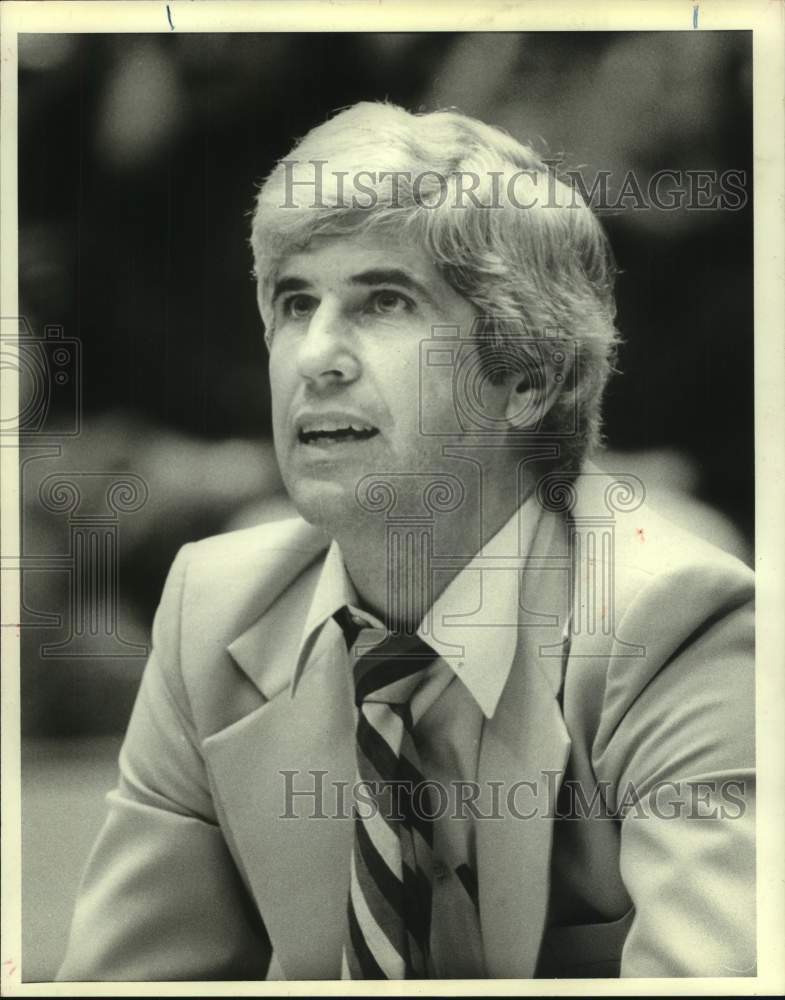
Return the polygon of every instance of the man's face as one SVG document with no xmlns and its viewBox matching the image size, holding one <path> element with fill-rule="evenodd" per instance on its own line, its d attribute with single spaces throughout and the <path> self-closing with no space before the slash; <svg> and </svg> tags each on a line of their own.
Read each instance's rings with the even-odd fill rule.
<svg viewBox="0 0 785 1000">
<path fill-rule="evenodd" d="M 368 474 L 390 475 L 398 490 L 406 483 L 421 494 L 423 474 L 455 471 L 455 464 L 441 454 L 447 439 L 421 433 L 421 407 L 427 408 L 427 425 L 448 429 L 456 427 L 452 367 L 420 367 L 421 343 L 432 338 L 435 327 L 457 327 L 460 338 L 468 340 L 476 312 L 473 306 L 450 287 L 421 247 L 380 232 L 355 236 L 316 237 L 307 250 L 290 255 L 279 267 L 273 293 L 275 331 L 269 351 L 275 447 L 284 483 L 298 510 L 306 519 L 329 529 L 352 523 L 359 510 L 355 493 L 358 482 Z M 508 389 L 485 385 L 482 405 L 491 416 L 503 416 Z M 401 477 L 399 473 L 420 473 L 419 477 Z"/>
</svg>

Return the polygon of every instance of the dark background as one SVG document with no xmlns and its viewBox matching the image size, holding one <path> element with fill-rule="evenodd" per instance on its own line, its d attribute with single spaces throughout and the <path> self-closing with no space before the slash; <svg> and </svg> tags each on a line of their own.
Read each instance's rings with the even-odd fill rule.
<svg viewBox="0 0 785 1000">
<path fill-rule="evenodd" d="M 43 508 L 37 486 L 52 473 L 134 474 L 146 482 L 150 496 L 138 511 L 119 517 L 119 626 L 124 642 L 145 645 L 164 577 L 178 547 L 192 539 L 275 516 L 287 509 L 272 454 L 265 352 L 250 273 L 249 222 L 256 185 L 295 141 L 332 111 L 361 100 L 388 99 L 412 110 L 451 106 L 500 126 L 586 174 L 606 168 L 617 183 L 632 169 L 642 186 L 656 170 L 746 170 L 748 203 L 743 211 L 623 210 L 602 215 L 622 271 L 618 284 L 619 325 L 626 342 L 607 400 L 608 467 L 635 471 L 669 514 L 751 561 L 753 521 L 753 295 L 751 34 L 746 32 L 671 33 L 28 35 L 19 38 L 19 270 L 21 310 L 31 337 L 42 338 L 51 323 L 81 346 L 80 401 L 57 395 L 50 417 L 65 420 L 75 405 L 79 434 L 55 439 L 59 454 L 44 453 L 36 436 L 28 437 L 23 470 L 23 552 L 44 562 L 24 574 L 23 686 L 26 978 L 50 976 L 60 952 L 73 887 L 102 810 L 99 793 L 112 784 L 116 751 L 144 663 L 144 655 L 44 657 L 41 647 L 67 638 L 74 580 L 45 559 L 69 554 L 69 516 Z M 51 824 L 66 824 L 56 847 Z"/>
</svg>

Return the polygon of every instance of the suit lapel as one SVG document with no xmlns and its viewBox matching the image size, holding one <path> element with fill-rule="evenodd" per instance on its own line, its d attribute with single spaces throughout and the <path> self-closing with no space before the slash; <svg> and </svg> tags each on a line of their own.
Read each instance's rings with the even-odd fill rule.
<svg viewBox="0 0 785 1000">
<path fill-rule="evenodd" d="M 557 699 L 563 667 L 559 651 L 568 605 L 568 578 L 561 555 L 566 551 L 566 536 L 561 519 L 544 513 L 532 553 L 553 557 L 553 569 L 536 570 L 524 576 L 520 639 L 508 682 L 493 718 L 485 722 L 477 774 L 483 789 L 489 781 L 502 782 L 500 801 L 501 820 L 488 819 L 477 823 L 478 876 L 483 944 L 488 974 L 494 978 L 528 978 L 534 974 L 548 903 L 553 810 L 570 749 L 570 741 Z M 535 614 L 539 619 L 536 624 L 525 625 Z"/>
<path fill-rule="evenodd" d="M 203 745 L 215 788 L 281 968 L 288 979 L 340 978 L 341 946 L 346 937 L 346 905 L 352 837 L 349 800 L 335 790 L 350 787 L 355 777 L 352 695 L 343 661 L 343 637 L 328 624 L 315 648 L 313 658 L 292 695 L 289 684 L 300 635 L 290 624 L 303 621 L 303 591 L 298 588 L 299 615 L 292 616 L 292 608 L 274 606 L 261 627 L 257 622 L 229 650 L 270 699 L 237 722 L 207 739 Z M 289 623 L 287 628 L 275 627 L 279 615 Z M 294 596 L 286 593 L 279 604 L 289 604 Z M 308 791 L 308 795 L 288 795 L 287 791 Z"/>
</svg>

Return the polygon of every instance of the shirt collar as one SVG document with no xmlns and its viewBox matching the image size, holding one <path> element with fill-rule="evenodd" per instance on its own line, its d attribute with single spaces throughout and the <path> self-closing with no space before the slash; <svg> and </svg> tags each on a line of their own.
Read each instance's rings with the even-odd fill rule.
<svg viewBox="0 0 785 1000">
<path fill-rule="evenodd" d="M 530 550 L 542 509 L 532 495 L 444 589 L 422 621 L 417 634 L 433 647 L 467 688 L 487 718 L 493 717 L 509 674 L 518 641 L 519 597 L 522 570 Z M 304 626 L 292 681 L 292 694 L 335 612 L 344 605 L 367 626 L 384 631 L 384 624 L 370 613 L 359 608 L 357 593 L 349 577 L 337 542 L 333 541 L 328 549 Z M 332 620 L 337 637 L 341 627 Z"/>
<path fill-rule="evenodd" d="M 542 507 L 532 495 L 513 515 L 440 594 L 421 626 L 430 630 L 421 632 L 423 638 L 437 650 L 467 688 L 488 719 L 493 716 L 510 672 L 518 641 L 521 574 L 531 548 Z"/>
<path fill-rule="evenodd" d="M 335 612 L 344 606 L 364 625 L 385 632 L 384 624 L 369 612 L 360 609 L 356 591 L 347 572 L 338 543 L 334 539 L 328 549 L 304 625 L 293 674 L 291 692 L 293 696 L 306 665 L 314 658 L 314 652 L 323 634 L 332 628 L 335 637 L 340 634 L 340 626 L 332 619 Z"/>
</svg>

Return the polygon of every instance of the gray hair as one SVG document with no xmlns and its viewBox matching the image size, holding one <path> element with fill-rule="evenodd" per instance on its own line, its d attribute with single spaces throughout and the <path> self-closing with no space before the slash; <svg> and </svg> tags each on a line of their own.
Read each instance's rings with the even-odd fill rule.
<svg viewBox="0 0 785 1000">
<path fill-rule="evenodd" d="M 428 251 L 447 282 L 476 308 L 483 319 L 480 350 L 485 352 L 492 381 L 511 363 L 499 365 L 499 345 L 513 329 L 535 339 L 557 331 L 574 362 L 541 431 L 562 436 L 562 466 L 575 466 L 600 440 L 602 394 L 611 372 L 618 338 L 613 291 L 615 268 L 607 236 L 575 186 L 562 181 L 544 159 L 500 129 L 451 110 L 414 114 L 392 104 L 363 102 L 342 111 L 307 134 L 259 187 L 251 234 L 260 308 L 268 339 L 274 332 L 270 291 L 283 258 L 306 247 L 315 235 L 344 235 L 373 227 L 390 227 L 413 238 Z"/>
</svg>

